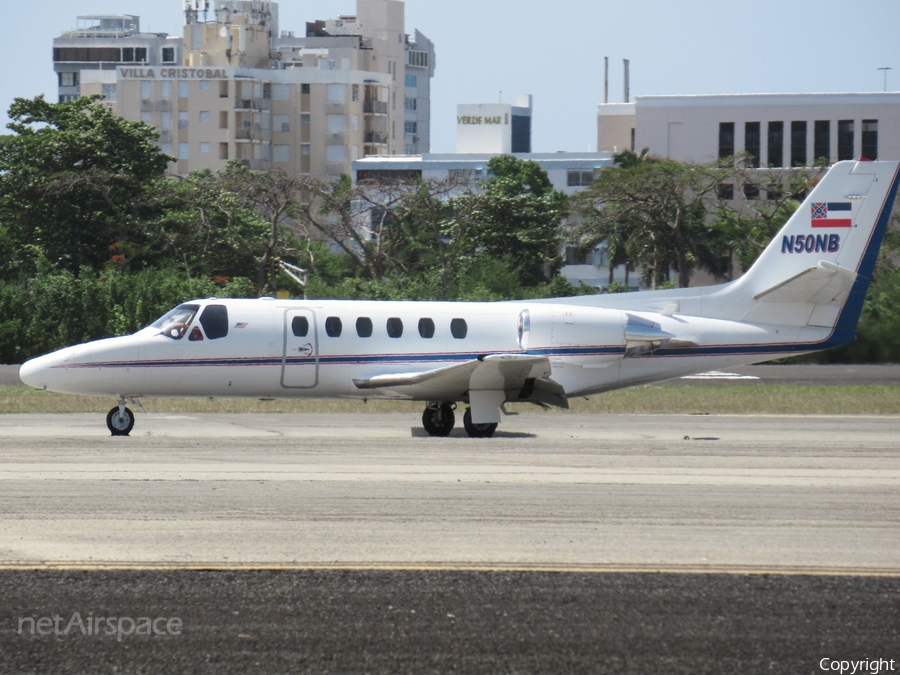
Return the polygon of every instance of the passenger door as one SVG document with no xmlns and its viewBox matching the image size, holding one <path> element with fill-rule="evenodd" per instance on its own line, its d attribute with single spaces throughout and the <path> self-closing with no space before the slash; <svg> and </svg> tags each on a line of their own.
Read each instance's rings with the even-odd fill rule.
<svg viewBox="0 0 900 675">
<path fill-rule="evenodd" d="M 281 385 L 287 389 L 312 389 L 318 385 L 319 351 L 315 313 L 310 310 L 302 310 L 288 309 L 284 315 L 284 346 L 282 366 Z"/>
</svg>

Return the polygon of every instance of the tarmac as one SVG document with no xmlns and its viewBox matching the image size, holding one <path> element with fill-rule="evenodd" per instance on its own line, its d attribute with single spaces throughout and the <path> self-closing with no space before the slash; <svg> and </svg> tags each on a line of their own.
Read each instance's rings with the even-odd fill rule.
<svg viewBox="0 0 900 675">
<path fill-rule="evenodd" d="M 506 419 L 494 439 L 426 438 L 416 415 L 139 415 L 131 438 L 111 438 L 101 415 L 0 415 L 0 673 L 535 673 L 821 673 L 822 659 L 885 659 L 900 668 L 900 465 L 898 417 L 847 417 L 527 414 Z M 145 635 L 127 631 L 140 618 L 178 618 L 181 632 Z M 116 618 L 112 634 L 86 634 L 78 628 L 87 618 Z M 30 630 L 42 617 L 69 632 Z"/>
</svg>

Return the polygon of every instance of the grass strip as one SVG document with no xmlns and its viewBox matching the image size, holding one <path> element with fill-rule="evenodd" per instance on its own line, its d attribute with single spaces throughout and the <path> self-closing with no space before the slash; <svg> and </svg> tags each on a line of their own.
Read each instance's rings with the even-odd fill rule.
<svg viewBox="0 0 900 675">
<path fill-rule="evenodd" d="M 717 386 L 647 386 L 621 390 L 585 399 L 571 399 L 571 412 L 585 414 L 596 413 L 619 414 L 695 414 L 872 415 L 900 415 L 900 387 L 880 386 L 721 385 Z M 424 404 L 417 402 L 338 400 L 287 400 L 261 401 L 254 399 L 213 399 L 146 398 L 140 400 L 148 413 L 336 413 L 373 414 L 396 412 L 421 413 Z M 114 403 L 112 399 L 65 395 L 33 390 L 26 387 L 0 387 L 0 414 L 61 413 L 106 413 Z M 507 408 L 517 412 L 542 413 L 540 408 L 527 404 L 513 404 Z"/>
</svg>

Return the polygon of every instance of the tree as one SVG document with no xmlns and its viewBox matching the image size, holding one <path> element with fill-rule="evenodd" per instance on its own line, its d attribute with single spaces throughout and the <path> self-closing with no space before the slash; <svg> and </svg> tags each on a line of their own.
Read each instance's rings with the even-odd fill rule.
<svg viewBox="0 0 900 675">
<path fill-rule="evenodd" d="M 523 285 L 532 286 L 547 280 L 561 263 L 559 254 L 562 242 L 561 223 L 567 212 L 567 199 L 564 193 L 553 188 L 546 172 L 537 163 L 506 155 L 492 158 L 487 165 L 492 176 L 485 182 L 483 194 L 472 192 L 457 201 L 460 209 L 464 200 L 471 200 L 471 224 L 458 244 L 469 250 L 481 249 L 496 257 L 508 257 L 516 267 Z"/>
<path fill-rule="evenodd" d="M 0 136 L 0 221 L 5 225 L 0 241 L 4 247 L 0 272 L 7 279 L 35 271 L 34 254 L 38 252 L 60 267 L 75 272 L 84 264 L 95 269 L 110 261 L 116 248 L 140 236 L 144 191 L 163 174 L 170 159 L 155 146 L 158 135 L 153 128 L 138 122 L 126 122 L 94 97 L 50 104 L 40 96 L 32 100 L 17 98 L 9 109 L 11 135 Z"/>
<path fill-rule="evenodd" d="M 646 280 L 654 287 L 668 279 L 668 270 L 674 267 L 678 272 L 678 287 L 688 287 L 692 270 L 700 266 L 720 275 L 725 252 L 719 247 L 708 220 L 708 215 L 717 197 L 717 188 L 729 174 L 728 169 L 713 165 L 694 165 L 650 158 L 643 154 L 622 159 L 621 166 L 602 169 L 592 185 L 579 195 L 578 202 L 584 220 L 572 230 L 576 240 L 587 246 L 612 238 L 624 241 L 631 260 L 642 268 Z"/>
</svg>

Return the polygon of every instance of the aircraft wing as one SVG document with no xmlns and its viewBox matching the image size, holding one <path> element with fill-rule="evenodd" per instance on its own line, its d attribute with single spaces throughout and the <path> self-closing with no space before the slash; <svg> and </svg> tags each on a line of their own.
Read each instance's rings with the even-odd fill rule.
<svg viewBox="0 0 900 675">
<path fill-rule="evenodd" d="M 360 390 L 375 389 L 395 392 L 401 395 L 414 395 L 418 398 L 430 398 L 434 400 L 454 400 L 471 390 L 501 390 L 506 392 L 509 400 L 532 400 L 568 408 L 564 389 L 551 379 L 551 366 L 547 357 L 516 354 L 492 354 L 458 364 L 427 371 L 380 375 L 364 380 L 353 380 L 354 385 Z"/>
</svg>

